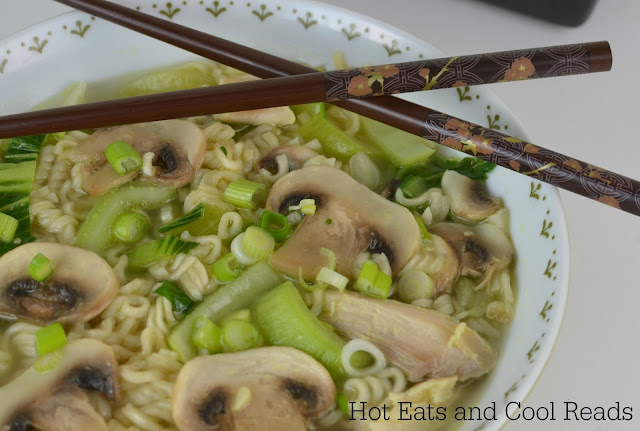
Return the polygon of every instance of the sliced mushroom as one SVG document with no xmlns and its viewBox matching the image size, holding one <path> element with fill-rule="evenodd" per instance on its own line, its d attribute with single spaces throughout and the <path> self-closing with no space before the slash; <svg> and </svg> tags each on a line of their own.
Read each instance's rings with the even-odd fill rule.
<svg viewBox="0 0 640 431">
<path fill-rule="evenodd" d="M 174 390 L 172 404 L 172 414 L 175 422 L 182 431 L 231 431 L 235 430 L 292 431 L 306 431 L 308 419 L 318 417 L 333 405 L 335 396 L 335 386 L 326 369 L 314 359 L 305 353 L 289 347 L 265 347 L 241 352 L 198 357 L 186 363 L 179 373 Z"/>
<path fill-rule="evenodd" d="M 449 170 L 444 173 L 442 180 L 442 188 L 445 193 L 450 199 L 450 207 L 453 214 L 462 220 L 474 222 L 480 221 L 485 219 L 490 215 L 500 209 L 500 201 L 487 195 L 483 182 L 475 181 L 455 171 Z"/>
<path fill-rule="evenodd" d="M 86 391 L 97 391 L 111 401 L 117 400 L 119 391 L 117 362 L 113 349 L 100 341 L 92 339 L 80 339 L 69 342 L 62 350 L 52 353 L 41 359 L 51 361 L 52 370 L 38 370 L 38 362 L 8 384 L 0 388 L 0 429 L 19 430 L 108 430 L 104 420 L 90 405 Z"/>
<path fill-rule="evenodd" d="M 426 378 L 456 376 L 462 381 L 484 375 L 494 367 L 496 362 L 496 354 L 492 347 L 475 331 L 439 312 L 391 300 L 381 300 L 354 293 L 341 292 L 329 289 L 324 292 L 323 309 L 319 317 L 330 324 L 339 332 L 350 338 L 362 338 L 371 342 L 379 348 L 390 362 L 407 373 L 410 381 L 417 381 Z"/>
<path fill-rule="evenodd" d="M 287 157 L 288 166 L 290 171 L 302 168 L 306 161 L 317 156 L 319 154 L 310 148 L 298 145 L 286 145 L 276 147 L 263 156 L 258 163 L 258 168 L 261 169 L 263 168 L 274 174 L 278 172 L 278 162 L 277 157 L 283 155 Z"/>
<path fill-rule="evenodd" d="M 103 259 L 93 252 L 73 246 L 53 243 L 34 242 L 22 245 L 0 257 L 0 272 L 3 276 L 0 282 L 0 317 L 25 320 L 31 322 L 44 325 L 57 321 L 78 323 L 85 322 L 99 314 L 111 301 L 117 293 L 120 286 L 116 275 L 111 266 Z M 29 275 L 28 268 L 30 262 L 39 252 L 50 260 L 54 268 L 53 276 L 43 282 L 38 282 Z"/>
<path fill-rule="evenodd" d="M 494 275 L 507 267 L 511 262 L 514 256 L 514 249 L 510 240 L 502 230 L 494 225 L 487 223 L 471 226 L 454 223 L 438 223 L 430 227 L 430 231 L 442 237 L 457 253 L 461 266 L 461 275 L 477 279 L 476 289 L 480 289 L 490 283 Z"/>
<path fill-rule="evenodd" d="M 82 185 L 84 190 L 94 196 L 98 196 L 130 180 L 138 175 L 138 171 L 120 176 L 107 161 L 104 152 L 108 145 L 115 141 L 123 141 L 129 143 L 141 157 L 147 153 L 153 153 L 153 177 L 139 176 L 140 181 L 148 181 L 162 186 L 180 187 L 189 183 L 203 162 L 206 150 L 206 141 L 202 130 L 192 122 L 181 120 L 169 120 L 112 127 L 100 129 L 67 154 L 66 157 L 75 162 L 86 162 Z"/>
<path fill-rule="evenodd" d="M 306 217 L 281 248 L 271 256 L 270 262 L 276 269 L 298 278 L 300 268 L 305 280 L 314 280 L 318 272 L 327 262 L 327 257 L 320 253 L 321 248 L 332 250 L 337 256 L 337 271 L 343 274 L 350 273 L 359 254 L 365 251 L 385 254 L 394 272 L 400 270 L 417 250 L 422 238 L 415 218 L 406 208 L 385 199 L 370 190 L 339 169 L 325 166 L 311 166 L 287 174 L 275 183 L 270 192 L 267 202 L 267 210 L 284 213 L 291 206 L 306 198 L 314 198 L 317 208 L 314 215 Z"/>
<path fill-rule="evenodd" d="M 294 123 L 296 119 L 295 115 L 291 109 L 286 105 L 281 107 L 276 107 L 259 109 L 218 114 L 214 114 L 214 118 L 219 121 L 229 123 L 244 123 L 256 125 L 263 124 L 269 124 L 279 126 L 286 126 Z M 220 85 L 258 80 L 259 78 L 249 75 L 241 75 L 233 77 L 220 79 Z"/>
</svg>

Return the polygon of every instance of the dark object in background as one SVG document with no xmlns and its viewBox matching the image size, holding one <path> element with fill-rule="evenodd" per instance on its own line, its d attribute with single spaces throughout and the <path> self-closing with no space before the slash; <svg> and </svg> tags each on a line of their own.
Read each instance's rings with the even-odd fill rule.
<svg viewBox="0 0 640 431">
<path fill-rule="evenodd" d="M 489 3 L 494 4 L 558 24 L 569 26 L 578 26 L 585 22 L 591 13 L 597 1 L 598 0 L 481 0 Z"/>
</svg>

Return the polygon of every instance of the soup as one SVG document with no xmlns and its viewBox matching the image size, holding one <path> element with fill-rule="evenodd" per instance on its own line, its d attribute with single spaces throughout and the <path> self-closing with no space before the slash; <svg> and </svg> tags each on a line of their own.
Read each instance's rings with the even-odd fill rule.
<svg viewBox="0 0 640 431">
<path fill-rule="evenodd" d="M 42 142 L 29 199 L 30 230 L 36 241 L 13 245 L 0 259 L 3 282 L 0 315 L 7 318 L 0 334 L 0 397 L 10 401 L 0 408 L 0 423 L 10 429 L 40 428 L 61 422 L 73 429 L 220 429 L 430 429 L 448 425 L 440 421 L 399 421 L 402 402 L 446 408 L 464 397 L 470 383 L 486 376 L 494 367 L 503 328 L 513 319 L 515 298 L 510 276 L 515 253 L 509 237 L 509 213 L 498 198 L 487 195 L 483 182 L 493 166 L 475 159 L 444 160 L 435 155 L 434 144 L 330 105 L 312 104 L 48 135 Z M 222 84 L 250 78 L 215 63 L 199 62 L 145 75 L 124 87 L 122 96 L 200 85 Z M 365 416 L 383 407 L 390 412 L 390 420 L 364 421 Z M 464 123 L 451 126 L 464 133 Z"/>
</svg>

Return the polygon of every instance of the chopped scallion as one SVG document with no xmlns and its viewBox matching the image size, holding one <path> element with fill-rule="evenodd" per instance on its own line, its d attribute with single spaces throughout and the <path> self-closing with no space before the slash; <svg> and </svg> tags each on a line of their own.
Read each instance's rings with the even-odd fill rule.
<svg viewBox="0 0 640 431">
<path fill-rule="evenodd" d="M 19 223 L 17 219 L 11 216 L 4 213 L 0 213 L 0 240 L 6 243 L 10 242 L 14 240 L 17 229 Z"/>
<path fill-rule="evenodd" d="M 192 341 L 195 346 L 199 348 L 204 349 L 210 354 L 214 354 L 222 351 L 222 329 L 205 316 L 198 316 L 194 322 L 192 336 Z"/>
<path fill-rule="evenodd" d="M 260 336 L 255 326 L 245 320 L 233 319 L 226 322 L 222 328 L 222 342 L 225 352 L 236 352 L 246 350 L 257 346 L 260 340 Z"/>
<path fill-rule="evenodd" d="M 35 280 L 39 282 L 44 282 L 53 275 L 54 269 L 52 264 L 50 260 L 42 254 L 38 253 L 31 261 L 28 266 L 28 272 L 31 277 Z"/>
<path fill-rule="evenodd" d="M 122 141 L 115 141 L 108 145 L 105 151 L 105 155 L 108 161 L 119 175 L 124 175 L 142 168 L 143 161 L 141 157 L 130 144 Z"/>
<path fill-rule="evenodd" d="M 229 282 L 235 280 L 240 274 L 243 266 L 234 259 L 234 255 L 230 252 L 218 260 L 212 265 L 211 270 L 212 274 L 214 275 L 218 282 L 224 283 L 225 282 Z"/>
<path fill-rule="evenodd" d="M 269 256 L 275 247 L 275 240 L 269 232 L 257 226 L 249 226 L 246 230 L 242 239 L 242 247 L 244 252 L 250 257 L 259 260 L 263 259 Z"/>
<path fill-rule="evenodd" d="M 154 292 L 160 296 L 165 297 L 171 303 L 173 312 L 178 314 L 187 312 L 193 304 L 193 300 L 181 289 L 172 283 L 164 281 Z"/>
<path fill-rule="evenodd" d="M 288 210 L 291 211 L 300 210 L 303 214 L 307 215 L 311 215 L 315 214 L 316 208 L 316 204 L 314 199 L 302 199 L 298 205 L 294 206 L 289 206 Z"/>
<path fill-rule="evenodd" d="M 67 342 L 65 331 L 60 323 L 57 322 L 36 331 L 36 349 L 39 356 L 42 356 L 57 350 L 65 346 Z"/>
<path fill-rule="evenodd" d="M 373 261 L 365 261 L 362 266 L 362 268 L 356 283 L 357 287 L 362 293 L 382 299 L 386 299 L 388 297 L 392 281 L 390 276 L 379 270 L 378 266 Z"/>
<path fill-rule="evenodd" d="M 124 243 L 133 243 L 142 239 L 147 233 L 150 227 L 147 217 L 140 213 L 134 212 L 130 213 L 125 213 L 118 216 L 114 221 L 111 227 L 112 235 L 118 240 Z"/>
<path fill-rule="evenodd" d="M 291 227 L 288 219 L 284 215 L 266 210 L 262 214 L 260 227 L 270 233 L 276 242 L 282 242 L 288 237 L 291 232 Z"/>
<path fill-rule="evenodd" d="M 242 208 L 252 209 L 258 206 L 261 206 L 266 198 L 266 188 L 264 184 L 259 183 L 247 180 L 242 178 L 238 178 L 228 185 L 223 193 L 223 200 L 236 206 Z"/>
<path fill-rule="evenodd" d="M 348 278 L 337 272 L 326 267 L 322 267 L 315 280 L 320 283 L 325 283 L 332 286 L 341 291 L 343 291 L 348 283 Z"/>
</svg>

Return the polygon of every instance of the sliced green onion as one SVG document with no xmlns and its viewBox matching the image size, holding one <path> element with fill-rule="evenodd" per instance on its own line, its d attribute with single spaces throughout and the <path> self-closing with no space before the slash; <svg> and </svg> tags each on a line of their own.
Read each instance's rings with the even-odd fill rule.
<svg viewBox="0 0 640 431">
<path fill-rule="evenodd" d="M 223 200 L 238 207 L 252 209 L 263 204 L 266 198 L 266 188 L 264 184 L 259 183 L 247 180 L 242 178 L 238 178 L 228 185 L 223 193 Z"/>
<path fill-rule="evenodd" d="M 425 272 L 415 269 L 416 270 L 411 270 L 402 275 L 398 282 L 398 295 L 402 301 L 410 303 L 417 299 L 425 298 L 429 299 L 433 297 L 435 288 L 434 283 L 430 277 Z"/>
<path fill-rule="evenodd" d="M 193 305 L 194 301 L 181 289 L 172 283 L 165 281 L 153 292 L 168 299 L 172 306 L 173 312 L 178 314 L 186 312 Z"/>
<path fill-rule="evenodd" d="M 54 271 L 53 265 L 49 259 L 39 252 L 31 261 L 28 266 L 28 272 L 31 277 L 35 280 L 39 282 L 43 282 L 50 278 Z"/>
<path fill-rule="evenodd" d="M 233 253 L 230 252 L 218 260 L 212 265 L 211 270 L 212 274 L 214 275 L 218 282 L 224 283 L 225 282 L 229 282 L 235 280 L 240 274 L 243 266 L 236 261 L 234 257 Z"/>
<path fill-rule="evenodd" d="M 222 335 L 222 329 L 205 316 L 198 316 L 194 322 L 191 340 L 194 345 L 199 348 L 204 349 L 210 354 L 214 354 L 222 351 L 222 343 L 221 339 Z"/>
<path fill-rule="evenodd" d="M 118 240 L 124 243 L 133 243 L 142 239 L 147 233 L 150 227 L 149 222 L 146 216 L 140 213 L 133 212 L 131 213 L 125 213 L 118 216 L 114 221 L 111 227 L 112 235 Z"/>
<path fill-rule="evenodd" d="M 429 240 L 432 238 L 431 237 L 422 218 L 419 214 L 415 213 L 413 213 L 421 233 L 423 239 Z"/>
<path fill-rule="evenodd" d="M 6 243 L 13 241 L 19 224 L 18 220 L 11 216 L 4 213 L 0 213 L 0 240 Z"/>
<path fill-rule="evenodd" d="M 337 259 L 336 254 L 331 250 L 324 247 L 320 249 L 320 253 L 328 258 L 328 263 L 324 266 L 327 268 L 331 270 L 335 270 Z"/>
<path fill-rule="evenodd" d="M 108 145 L 105 151 L 105 155 L 108 161 L 119 175 L 124 175 L 131 172 L 139 170 L 142 168 L 143 161 L 141 157 L 130 144 L 122 141 L 115 141 Z"/>
<path fill-rule="evenodd" d="M 269 256 L 275 247 L 275 239 L 265 230 L 256 226 L 249 226 L 246 230 L 242 239 L 242 247 L 245 253 L 250 257 L 259 260 L 263 259 Z"/>
<path fill-rule="evenodd" d="M 260 336 L 256 328 L 250 323 L 244 320 L 233 319 L 226 322 L 222 328 L 222 342 L 225 352 L 236 352 L 246 350 L 257 346 L 260 340 Z"/>
<path fill-rule="evenodd" d="M 302 199 L 297 206 L 289 206 L 288 210 L 291 211 L 300 210 L 303 214 L 307 215 L 311 215 L 315 214 L 316 208 L 316 204 L 314 199 Z"/>
<path fill-rule="evenodd" d="M 337 272 L 326 267 L 322 267 L 316 278 L 316 282 L 325 283 L 332 286 L 341 291 L 343 291 L 348 283 L 348 278 Z"/>
<path fill-rule="evenodd" d="M 262 214 L 260 227 L 270 233 L 277 242 L 282 242 L 289 236 L 292 230 L 288 219 L 284 215 L 266 210 Z"/>
<path fill-rule="evenodd" d="M 308 203 L 302 206 L 301 209 L 300 208 L 302 214 L 309 215 L 314 215 L 316 211 L 316 208 L 315 201 L 311 200 L 314 202 L 312 203 Z"/>
<path fill-rule="evenodd" d="M 386 299 L 388 297 L 392 281 L 391 277 L 379 270 L 378 266 L 373 261 L 365 261 L 362 266 L 362 268 L 356 283 L 357 288 L 363 293 L 382 299 Z"/>
<path fill-rule="evenodd" d="M 137 245 L 127 252 L 129 269 L 134 270 L 141 270 L 167 257 L 187 253 L 198 245 L 196 242 L 184 241 L 172 236 L 168 236 L 160 240 L 156 240 L 143 243 Z"/>
<path fill-rule="evenodd" d="M 65 346 L 67 342 L 65 331 L 60 323 L 57 322 L 36 331 L 36 349 L 39 356 L 42 356 L 57 350 Z"/>
</svg>

